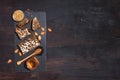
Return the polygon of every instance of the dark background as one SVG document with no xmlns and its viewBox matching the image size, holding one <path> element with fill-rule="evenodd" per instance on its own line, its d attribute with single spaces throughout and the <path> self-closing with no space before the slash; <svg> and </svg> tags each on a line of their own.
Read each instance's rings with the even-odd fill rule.
<svg viewBox="0 0 120 80">
<path fill-rule="evenodd" d="M 120 80 L 120 25 L 120 1 L 118 0 L 22 0 L 1 0 L 0 3 L 0 80 Z M 42 11 L 46 12 L 47 20 L 47 27 L 48 27 L 52 28 L 53 32 L 49 33 L 47 33 L 47 53 L 46 72 L 26 73 L 20 72 L 22 73 L 15 73 L 13 65 L 15 63 L 9 64 L 7 64 L 7 60 L 10 58 L 14 59 L 13 58 L 14 46 L 14 30 L 13 21 L 11 17 L 12 14 L 15 9 L 19 9 L 24 10 L 29 9 L 33 11 Z"/>
</svg>

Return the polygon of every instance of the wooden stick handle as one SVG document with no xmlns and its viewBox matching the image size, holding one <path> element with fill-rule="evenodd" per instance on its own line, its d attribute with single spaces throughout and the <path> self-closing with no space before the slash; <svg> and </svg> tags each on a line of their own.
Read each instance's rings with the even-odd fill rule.
<svg viewBox="0 0 120 80">
<path fill-rule="evenodd" d="M 31 57 L 35 55 L 36 54 L 32 54 L 27 57 L 19 61 L 17 61 L 17 65 L 19 65 L 26 60 Z"/>
<path fill-rule="evenodd" d="M 39 48 L 37 49 L 30 55 L 23 59 L 19 61 L 17 61 L 17 65 L 19 65 L 23 62 L 29 58 L 33 56 L 41 53 L 43 51 L 41 50 L 43 49 Z"/>
</svg>

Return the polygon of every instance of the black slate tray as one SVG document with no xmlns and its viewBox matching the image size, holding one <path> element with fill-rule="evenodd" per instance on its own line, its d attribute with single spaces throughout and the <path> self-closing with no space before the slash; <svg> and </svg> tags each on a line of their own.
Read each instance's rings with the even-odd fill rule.
<svg viewBox="0 0 120 80">
<path fill-rule="evenodd" d="M 42 55 L 38 56 L 35 56 L 40 62 L 39 68 L 38 66 L 34 71 L 33 69 L 34 73 L 36 71 L 40 71 L 41 72 L 45 71 L 45 67 L 46 57 L 46 34 L 42 36 L 42 41 L 41 39 L 40 47 L 44 48 L 43 49 L 43 51 Z M 25 17 L 27 17 L 31 19 L 35 18 L 33 17 L 37 17 L 37 18 L 39 21 L 41 26 L 45 28 L 45 33 L 46 31 L 46 13 L 44 12 L 32 12 L 24 11 L 25 15 Z M 20 65 L 18 67 L 17 62 L 17 61 L 21 60 L 30 55 L 30 53 L 31 55 L 33 51 L 34 53 L 35 47 L 34 49 L 30 51 L 22 56 L 17 55 L 19 54 L 14 54 L 15 60 L 15 71 L 18 72 L 31 72 L 29 70 L 25 68 L 25 62 L 24 62 Z M 23 41 L 23 40 L 28 38 L 32 36 L 33 36 L 34 31 L 31 33 L 33 34 L 26 37 L 22 40 L 20 40 L 16 34 L 15 32 L 14 39 L 14 43 L 15 49 L 18 48 L 18 44 Z M 24 26 L 26 28 L 30 28 L 31 27 L 31 23 L 29 23 Z M 40 34 L 41 30 L 38 29 L 36 32 L 39 34 Z M 17 24 L 15 21 L 14 23 L 14 27 L 15 29 Z"/>
</svg>

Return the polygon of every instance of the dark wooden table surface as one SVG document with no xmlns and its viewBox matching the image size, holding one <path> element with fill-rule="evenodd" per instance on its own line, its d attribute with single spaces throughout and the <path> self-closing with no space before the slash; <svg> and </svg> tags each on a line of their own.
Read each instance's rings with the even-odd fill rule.
<svg viewBox="0 0 120 80">
<path fill-rule="evenodd" d="M 120 80 L 120 0 L 23 0 L 25 1 L 19 0 L 1 0 L 0 3 L 0 80 Z M 42 11 L 46 12 L 47 16 L 47 27 L 51 27 L 53 31 L 51 33 L 47 33 L 47 53 L 46 72 L 26 73 L 20 72 L 22 73 L 16 73 L 14 70 L 14 66 L 13 68 L 14 63 L 10 64 L 7 64 L 7 60 L 11 58 L 13 59 L 14 43 L 14 29 L 13 22 L 11 18 L 12 12 L 17 9 L 21 9 L 24 10 L 29 9 L 35 11 Z"/>
</svg>

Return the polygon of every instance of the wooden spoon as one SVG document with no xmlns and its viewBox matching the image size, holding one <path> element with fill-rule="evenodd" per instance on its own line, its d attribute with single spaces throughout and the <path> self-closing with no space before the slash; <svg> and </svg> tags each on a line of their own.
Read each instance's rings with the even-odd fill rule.
<svg viewBox="0 0 120 80">
<path fill-rule="evenodd" d="M 17 61 L 17 65 L 19 65 L 26 60 L 31 57 L 35 55 L 41 54 L 42 50 L 43 49 L 39 48 L 37 49 L 30 55 L 23 59 L 19 61 Z"/>
</svg>

